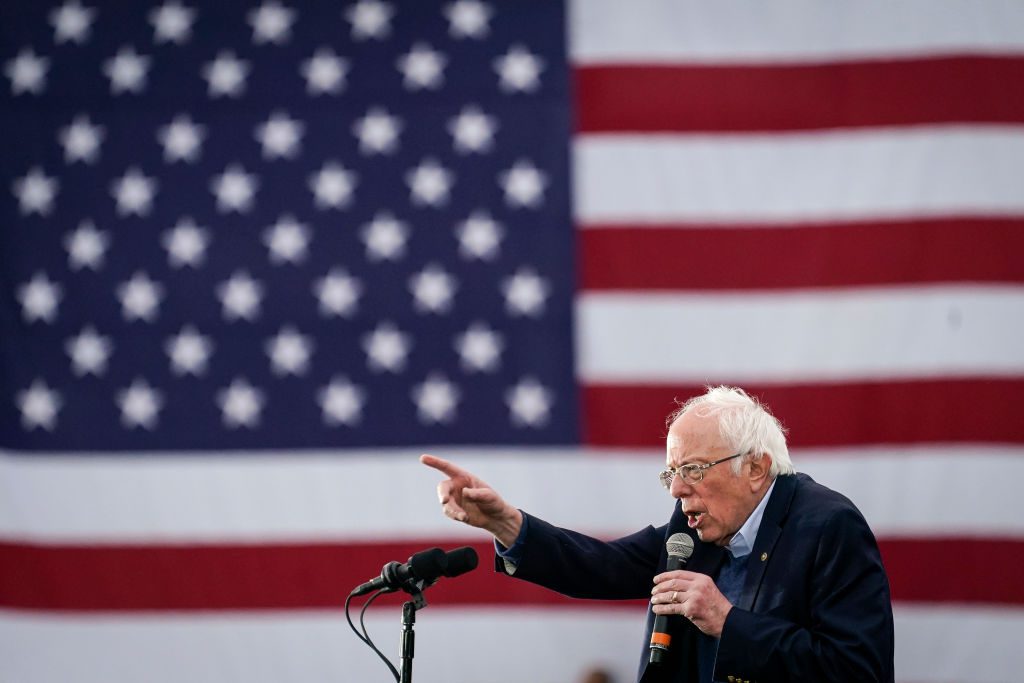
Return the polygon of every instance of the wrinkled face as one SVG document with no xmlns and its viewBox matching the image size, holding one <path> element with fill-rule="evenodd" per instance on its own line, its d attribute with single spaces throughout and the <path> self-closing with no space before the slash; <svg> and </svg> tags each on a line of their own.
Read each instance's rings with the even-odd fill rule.
<svg viewBox="0 0 1024 683">
<path fill-rule="evenodd" d="M 679 499 L 690 527 L 695 529 L 700 540 L 725 547 L 760 501 L 769 482 L 766 473 L 771 459 L 766 454 L 759 463 L 752 463 L 743 458 L 739 476 L 733 473 L 732 466 L 735 461 L 724 462 L 705 470 L 702 482 L 688 485 L 679 475 L 673 479 L 670 490 L 673 497 Z M 688 464 L 704 464 L 734 455 L 720 434 L 717 419 L 713 417 L 702 417 L 691 411 L 678 418 L 670 428 L 666 443 L 667 449 L 666 464 L 673 468 Z"/>
</svg>

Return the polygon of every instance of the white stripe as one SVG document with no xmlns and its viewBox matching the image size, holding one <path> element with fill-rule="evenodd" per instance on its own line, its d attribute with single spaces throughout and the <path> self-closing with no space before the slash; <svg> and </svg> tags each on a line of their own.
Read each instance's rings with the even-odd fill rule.
<svg viewBox="0 0 1024 683">
<path fill-rule="evenodd" d="M 630 0 L 572 0 L 570 11 L 570 47 L 572 60 L 579 63 L 741 62 L 764 61 L 780 62 L 795 61 L 815 62 L 952 53 L 964 54 L 1013 53 L 1024 51 L 1024 5 L 1016 0 L 902 0 L 898 2 L 879 0 L 855 2 L 808 0 L 785 0 L 767 3 L 750 0 L 708 3 L 701 0 Z"/>
<path fill-rule="evenodd" d="M 1017 180 L 1024 176 L 1024 126 L 931 126 L 915 128 L 850 130 L 772 135 L 587 135 L 576 138 L 573 149 L 575 206 L 580 224 L 621 221 L 768 222 L 930 216 L 953 214 L 1012 215 L 1024 213 L 1024 195 Z"/>
<path fill-rule="evenodd" d="M 1024 649 L 1020 644 L 1020 634 L 1024 632 L 1024 610 L 1017 608 L 958 608 L 935 606 L 900 605 L 895 609 L 896 681 L 998 683 L 1017 680 L 1024 662 Z"/>
<path fill-rule="evenodd" d="M 412 453 L 311 455 L 276 453 L 259 458 L 201 454 L 180 457 L 66 458 L 36 454 L 30 456 L 0 455 L 0 539 L 40 542 L 272 541 L 277 540 L 359 541 L 425 539 L 482 540 L 483 533 L 451 521 L 440 513 L 434 489 L 443 476 L 418 464 Z M 886 537 L 950 535 L 1024 537 L 1024 517 L 1006 506 L 1018 497 L 1017 482 L 1024 480 L 1024 448 L 968 445 L 905 448 L 887 447 L 794 451 L 796 467 L 851 498 L 862 510 L 877 535 Z M 648 451 L 465 451 L 437 450 L 488 481 L 512 503 L 553 523 L 604 537 L 622 535 L 668 520 L 674 503 L 655 481 L 665 457 L 656 447 Z M 652 443 L 661 426 L 652 424 Z M 955 505 L 949 498 L 955 486 Z"/>
<path fill-rule="evenodd" d="M 1024 374 L 1024 287 L 970 285 L 842 290 L 814 290 L 765 294 L 740 293 L 680 294 L 583 293 L 576 304 L 579 373 L 585 382 L 676 383 L 788 381 L 947 376 L 991 376 Z"/>
<path fill-rule="evenodd" d="M 136 683 L 199 683 L 307 681 L 390 681 L 384 665 L 351 633 L 339 611 L 306 612 L 131 615 L 59 615 L 0 610 L 0 671 L 4 680 L 22 683 Z M 591 609 L 448 609 L 434 605 L 417 617 L 414 679 L 419 683 L 466 683 L 483 680 L 493 683 L 577 681 L 586 669 L 599 664 L 621 681 L 633 681 L 641 649 L 643 612 L 629 608 Z M 1017 642 L 1024 629 L 1024 610 L 896 606 L 896 680 L 916 683 L 962 681 L 1001 683 L 1016 679 L 1024 665 L 1024 651 Z M 401 618 L 396 608 L 372 607 L 367 623 L 371 636 L 390 659 L 396 660 Z"/>
</svg>

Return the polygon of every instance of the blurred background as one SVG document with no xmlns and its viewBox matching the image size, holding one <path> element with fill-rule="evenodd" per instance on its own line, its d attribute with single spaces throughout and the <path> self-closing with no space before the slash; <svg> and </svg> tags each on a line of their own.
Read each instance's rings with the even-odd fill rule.
<svg viewBox="0 0 1024 683">
<path fill-rule="evenodd" d="M 387 669 L 347 628 L 341 606 L 352 588 L 421 548 L 470 544 L 481 553 L 481 568 L 433 587 L 418 618 L 415 681 L 631 681 L 640 655 L 645 604 L 571 601 L 493 574 L 489 539 L 442 517 L 435 498 L 438 476 L 415 461 L 424 450 L 453 459 L 484 477 L 515 504 L 557 524 L 609 538 L 666 521 L 673 502 L 658 485 L 667 413 L 708 384 L 737 384 L 762 398 L 788 428 L 796 467 L 848 495 L 864 512 L 880 541 L 895 600 L 897 679 L 906 683 L 1013 681 L 1023 667 L 1024 594 L 1018 574 L 1024 563 L 1024 419 L 1024 4 L 1015 1 L 757 2 L 409 0 L 148 2 L 6 0 L 0 13 L 0 681 L 389 681 Z M 397 659 L 401 601 L 390 596 L 367 610 L 366 627 L 387 656 Z"/>
</svg>

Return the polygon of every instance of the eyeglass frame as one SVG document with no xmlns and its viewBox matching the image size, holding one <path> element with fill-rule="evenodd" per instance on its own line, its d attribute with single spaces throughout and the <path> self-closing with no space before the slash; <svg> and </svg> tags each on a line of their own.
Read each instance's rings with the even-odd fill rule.
<svg viewBox="0 0 1024 683">
<path fill-rule="evenodd" d="M 691 463 L 674 468 L 668 467 L 659 473 L 659 480 L 663 487 L 671 490 L 671 486 L 676 476 L 680 476 L 688 485 L 698 484 L 703 481 L 705 471 L 716 465 L 742 456 L 746 454 L 744 451 L 730 456 L 704 464 Z M 693 474 L 689 475 L 684 475 L 679 471 L 684 469 Z M 696 480 L 692 481 L 689 478 L 696 475 Z"/>
</svg>

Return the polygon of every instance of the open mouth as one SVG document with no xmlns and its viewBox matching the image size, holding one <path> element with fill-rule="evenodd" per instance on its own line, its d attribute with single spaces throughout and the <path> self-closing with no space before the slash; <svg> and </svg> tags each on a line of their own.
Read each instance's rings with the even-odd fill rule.
<svg viewBox="0 0 1024 683">
<path fill-rule="evenodd" d="M 687 517 L 688 526 L 695 529 L 699 527 L 705 516 L 704 512 L 693 511 L 686 513 Z"/>
</svg>

